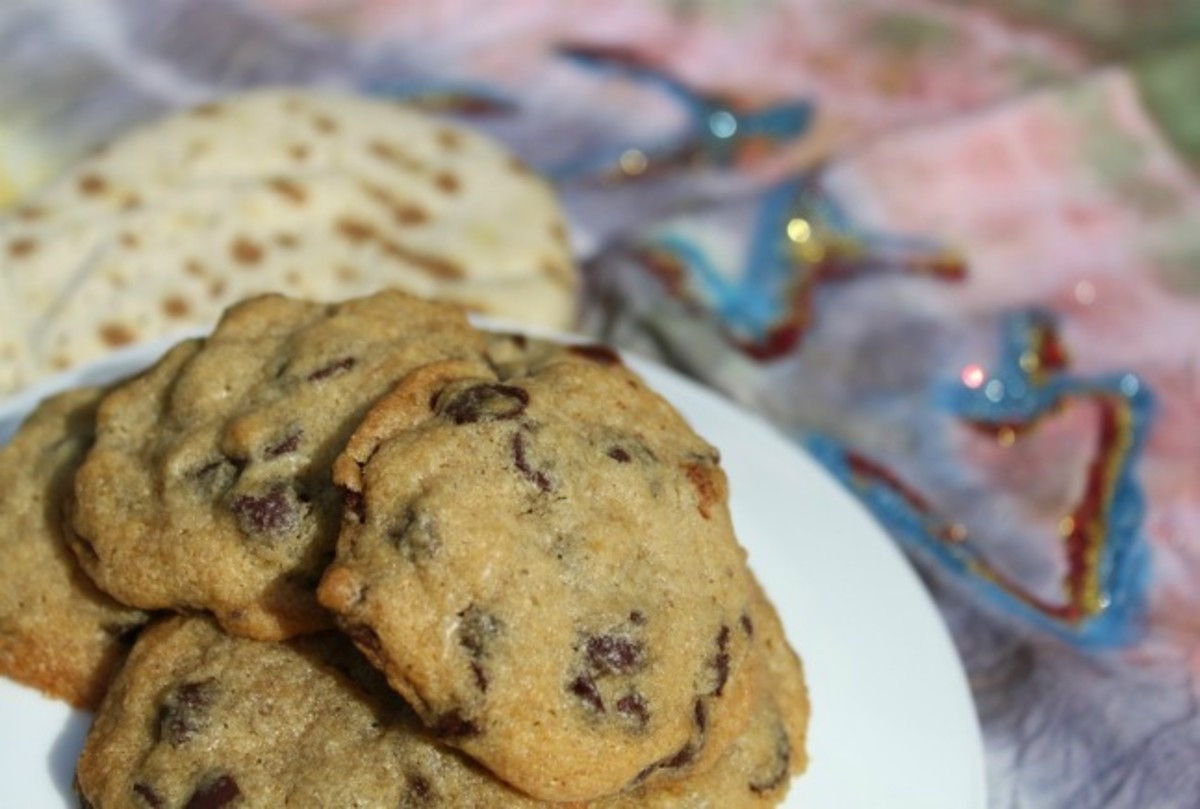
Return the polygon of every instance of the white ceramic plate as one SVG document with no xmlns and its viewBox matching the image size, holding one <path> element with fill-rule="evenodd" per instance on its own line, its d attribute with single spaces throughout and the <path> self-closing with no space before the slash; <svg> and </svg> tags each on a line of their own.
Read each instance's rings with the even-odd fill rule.
<svg viewBox="0 0 1200 809">
<path fill-rule="evenodd" d="M 720 449 L 731 484 L 733 521 L 754 568 L 782 615 L 790 640 L 805 661 L 812 702 L 809 772 L 796 780 L 784 806 L 809 809 L 979 809 L 985 805 L 982 749 L 977 722 L 963 673 L 941 619 L 907 563 L 864 509 L 815 463 L 769 426 L 681 376 L 647 361 L 629 358 L 630 364 L 682 411 L 698 432 Z M 0 805 L 32 809 L 75 805 L 70 788 L 74 764 L 89 717 L 0 678 Z M 146 366 L 168 345 L 160 342 L 130 349 L 90 368 L 56 378 L 0 406 L 0 440 L 4 442 L 31 407 L 44 395 L 71 385 L 108 381 Z"/>
</svg>

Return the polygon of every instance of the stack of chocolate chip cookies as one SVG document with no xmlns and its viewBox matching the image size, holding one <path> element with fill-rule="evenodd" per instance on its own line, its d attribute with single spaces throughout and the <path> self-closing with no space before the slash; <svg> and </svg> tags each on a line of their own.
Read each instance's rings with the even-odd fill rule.
<svg viewBox="0 0 1200 809">
<path fill-rule="evenodd" d="M 94 807 L 447 806 L 738 807 L 776 805 L 803 766 L 808 704 L 801 667 L 733 535 L 718 454 L 608 349 L 481 333 L 454 307 L 386 291 L 331 306 L 269 295 L 232 306 L 209 338 L 181 342 L 145 373 L 103 391 L 74 391 L 44 403 L 0 454 L 0 515 L 6 587 L 0 587 L 0 671 L 98 712 L 77 768 L 82 804 Z"/>
</svg>

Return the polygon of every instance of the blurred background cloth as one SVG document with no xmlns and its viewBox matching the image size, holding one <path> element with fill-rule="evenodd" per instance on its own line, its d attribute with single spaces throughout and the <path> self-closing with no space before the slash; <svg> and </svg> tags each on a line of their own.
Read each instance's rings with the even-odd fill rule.
<svg viewBox="0 0 1200 809">
<path fill-rule="evenodd" d="M 943 609 L 967 668 L 984 730 L 993 807 L 1162 807 L 1200 805 L 1200 300 L 1200 5 L 1192 0 L 813 0 L 503 1 L 273 0 L 9 0 L 0 6 L 0 208 L 10 206 L 96 145 L 174 109 L 249 87 L 286 84 L 332 87 L 419 101 L 491 133 L 554 180 L 564 200 L 588 287 L 578 328 L 668 362 L 759 412 L 812 452 L 864 502 L 911 554 Z"/>
</svg>

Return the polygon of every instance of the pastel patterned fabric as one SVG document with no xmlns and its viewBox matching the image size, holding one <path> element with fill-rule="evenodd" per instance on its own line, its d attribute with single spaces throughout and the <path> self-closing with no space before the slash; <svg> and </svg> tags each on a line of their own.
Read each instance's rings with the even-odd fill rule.
<svg viewBox="0 0 1200 809">
<path fill-rule="evenodd" d="M 436 3 L 363 0 L 11 0 L 0 7 L 0 207 L 11 206 L 94 146 L 167 111 L 246 88 L 281 84 L 334 87 L 414 101 L 495 135 L 555 182 L 571 217 L 572 245 L 585 267 L 587 289 L 580 329 L 669 362 L 761 413 L 814 454 L 873 510 L 927 576 L 965 660 L 985 734 L 991 803 L 995 807 L 1194 806 L 1200 799 L 1200 714 L 1196 711 L 1200 606 L 1200 5 L 1184 0 L 1140 4 L 1118 0 L 822 0 L 718 1 L 448 0 Z"/>
</svg>

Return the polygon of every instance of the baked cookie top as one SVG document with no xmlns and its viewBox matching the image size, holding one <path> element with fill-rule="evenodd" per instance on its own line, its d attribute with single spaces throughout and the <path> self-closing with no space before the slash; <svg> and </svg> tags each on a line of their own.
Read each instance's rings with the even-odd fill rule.
<svg viewBox="0 0 1200 809">
<path fill-rule="evenodd" d="M 372 807 L 483 809 L 548 806 L 512 789 L 466 757 L 436 741 L 340 634 L 330 633 L 279 643 L 263 643 L 227 636 L 205 618 L 172 617 L 145 631 L 97 715 L 77 767 L 77 788 L 86 804 L 101 807 L 261 806 Z M 640 786 L 626 793 L 574 805 L 606 809 L 694 809 L 774 806 L 785 796 L 791 775 L 803 768 L 807 702 L 800 664 L 789 648 L 769 604 L 757 599 L 750 609 L 754 631 L 754 703 L 747 728 L 706 773 L 656 787 Z"/>
<path fill-rule="evenodd" d="M 149 618 L 146 614 L 117 603 L 96 588 L 78 566 L 61 533 L 64 499 L 70 493 L 72 476 L 93 437 L 94 415 L 102 391 L 93 388 L 70 391 L 45 400 L 25 421 L 9 443 L 0 450 L 0 596 L 0 673 L 81 707 L 95 707 L 115 668 L 129 645 L 123 640 Z"/>
<path fill-rule="evenodd" d="M 453 361 L 427 365 L 411 374 L 372 408 L 335 463 L 335 481 L 347 489 L 347 506 L 336 557 L 318 589 L 321 603 L 338 613 L 340 624 L 438 735 L 530 795 L 549 801 L 585 800 L 638 785 L 683 777 L 707 769 L 742 728 L 749 710 L 749 679 L 741 676 L 749 641 L 744 553 L 734 538 L 727 506 L 727 485 L 715 450 L 692 431 L 681 416 L 605 347 L 558 347 L 527 340 L 496 338 L 485 363 Z"/>
<path fill-rule="evenodd" d="M 275 291 L 320 300 L 342 300 L 390 287 L 516 320 L 561 328 L 573 323 L 580 280 L 570 253 L 564 218 L 551 186 L 499 144 L 464 127 L 391 101 L 314 90 L 268 89 L 241 94 L 178 113 L 123 135 L 0 219 L 0 288 L 15 305 L 0 323 L 0 391 L 13 390 L 46 373 L 100 357 L 114 347 L 216 322 L 225 306 L 247 297 Z"/>
<path fill-rule="evenodd" d="M 329 482 L 332 461 L 372 400 L 415 367 L 438 360 L 479 355 L 481 338 L 457 308 L 389 291 L 331 306 L 269 295 L 231 307 L 210 338 L 180 343 L 144 375 L 113 390 L 99 406 L 96 442 L 76 475 L 72 546 L 85 569 L 102 588 L 122 601 L 148 609 L 210 610 L 227 631 L 265 640 L 326 628 L 331 622 L 314 597 L 315 584 L 333 552 L 341 509 L 340 493 Z"/>
</svg>

